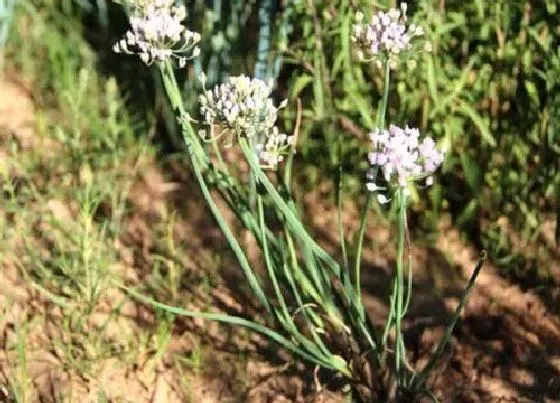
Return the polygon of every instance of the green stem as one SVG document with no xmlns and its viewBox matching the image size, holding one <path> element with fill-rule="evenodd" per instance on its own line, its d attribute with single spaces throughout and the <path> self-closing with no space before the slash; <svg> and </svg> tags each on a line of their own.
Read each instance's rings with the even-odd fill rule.
<svg viewBox="0 0 560 403">
<path fill-rule="evenodd" d="M 324 344 L 315 331 L 313 325 L 310 325 L 309 329 L 313 337 L 315 343 L 312 342 L 299 331 L 295 324 L 293 319 L 289 313 L 285 300 L 280 288 L 273 264 L 270 257 L 266 239 L 266 233 L 267 229 L 264 214 L 264 207 L 262 197 L 257 194 L 257 206 L 263 241 L 263 248 L 266 266 L 270 278 L 272 282 L 273 288 L 280 307 L 280 312 L 275 311 L 279 322 L 285 327 L 283 328 L 310 353 L 318 359 L 328 363 L 331 368 L 341 370 L 341 372 L 348 374 L 348 370 L 344 365 L 340 366 L 341 363 L 334 359 L 332 354 Z"/>
<path fill-rule="evenodd" d="M 363 243 L 367 221 L 368 213 L 371 207 L 373 199 L 373 193 L 368 191 L 365 205 L 361 216 L 359 229 L 358 236 L 358 242 L 357 246 L 355 263 L 354 272 L 354 280 L 356 285 L 356 289 L 357 305 L 360 307 L 362 316 L 364 315 L 363 309 L 361 293 L 361 259 L 362 255 Z"/>
<path fill-rule="evenodd" d="M 274 203 L 285 219 L 287 226 L 302 243 L 304 249 L 304 253 L 309 252 L 306 258 L 309 262 L 309 266 L 323 278 L 324 286 L 321 290 L 324 300 L 328 301 L 332 300 L 331 291 L 331 275 L 338 279 L 342 279 L 345 284 L 346 282 L 344 277 L 346 273 L 341 271 L 340 267 L 336 261 L 323 249 L 316 242 L 305 229 L 302 223 L 296 216 L 293 207 L 285 201 L 268 178 L 261 168 L 256 157 L 252 151 L 246 139 L 240 137 L 239 142 L 244 155 L 260 184 L 262 184 Z M 354 291 L 344 288 L 342 298 L 351 301 L 352 308 L 356 310 L 355 301 L 349 298 Z M 327 271 L 314 267 L 315 263 L 315 259 L 325 264 L 329 270 Z M 318 277 L 315 286 L 321 289 L 321 281 Z M 360 324 L 363 325 L 363 319 Z"/>
<path fill-rule="evenodd" d="M 286 304 L 279 286 L 277 278 L 271 260 L 266 235 L 267 229 L 264 216 L 264 209 L 262 197 L 260 195 L 256 195 L 257 201 L 259 221 L 261 232 L 262 243 L 262 247 L 264 254 L 267 270 L 272 282 L 276 297 L 280 305 L 283 316 L 287 319 L 290 317 Z"/>
<path fill-rule="evenodd" d="M 411 298 L 412 292 L 412 279 L 413 275 L 412 268 L 412 263 L 410 255 L 410 250 L 409 252 L 407 270 L 407 279 L 408 277 L 407 284 L 407 292 L 405 301 L 404 306 L 403 314 L 406 314 L 410 305 Z"/>
<path fill-rule="evenodd" d="M 360 218 L 360 223 L 354 268 L 354 273 L 356 288 L 357 305 L 361 311 L 363 317 L 363 309 L 361 295 L 361 267 L 362 251 L 368 214 L 373 200 L 373 196 L 371 192 L 368 191 L 366 202 Z M 385 117 L 387 109 L 390 84 L 390 70 L 389 63 L 386 63 L 384 84 L 383 95 L 379 114 L 377 118 L 377 128 L 383 128 L 385 123 Z"/>
<path fill-rule="evenodd" d="M 395 301 L 397 282 L 393 280 L 393 289 L 392 293 L 390 297 L 390 306 L 389 315 L 384 329 L 382 342 L 383 350 L 384 351 L 386 350 L 387 342 L 387 341 L 395 313 Z"/>
<path fill-rule="evenodd" d="M 191 123 L 189 114 L 186 112 L 180 90 L 175 77 L 173 67 L 170 61 L 157 64 L 159 68 L 167 95 L 172 107 L 178 118 L 181 127 L 184 140 L 187 145 L 191 150 L 191 154 L 196 158 L 203 168 L 206 168 L 209 164 L 208 158 L 201 144 Z"/>
<path fill-rule="evenodd" d="M 248 182 L 249 189 L 249 205 L 252 211 L 254 211 L 256 203 L 257 195 L 257 182 L 253 170 L 249 170 L 249 184 Z M 249 139 L 249 143 L 253 152 L 253 153 L 257 154 L 255 138 Z"/>
<path fill-rule="evenodd" d="M 291 262 L 291 266 L 293 271 L 293 276 L 305 294 L 310 297 L 318 304 L 322 307 L 324 307 L 323 301 L 316 289 L 311 280 L 308 279 L 302 271 L 298 263 L 297 257 L 297 253 L 295 249 L 294 243 L 291 235 L 287 229 L 285 229 L 285 235 Z"/>
<path fill-rule="evenodd" d="M 388 99 L 390 83 L 390 67 L 388 62 L 386 62 L 385 71 L 385 77 L 382 101 L 380 107 L 380 112 L 378 116 L 377 123 L 377 128 L 384 128 L 385 124 L 386 117 L 386 113 L 388 106 Z"/>
<path fill-rule="evenodd" d="M 224 173 L 226 175 L 229 177 L 231 176 L 228 168 L 224 161 L 222 153 L 220 149 L 216 140 L 211 140 L 212 146 L 212 148 L 218 160 L 218 163 L 220 168 Z"/>
<path fill-rule="evenodd" d="M 401 375 L 402 365 L 406 357 L 400 356 L 407 353 L 402 348 L 403 344 L 402 325 L 404 302 L 403 296 L 404 288 L 404 278 L 403 274 L 404 258 L 405 231 L 406 223 L 406 205 L 407 201 L 404 189 L 400 188 L 397 192 L 398 214 L 397 268 L 396 281 L 395 320 L 396 333 L 395 340 L 395 368 L 397 379 L 397 384 L 400 386 L 402 380 Z"/>
<path fill-rule="evenodd" d="M 343 170 L 341 160 L 342 148 L 341 139 L 339 139 L 338 150 L 338 163 L 337 186 L 336 198 L 337 208 L 337 215 L 339 236 L 341 245 L 341 249 L 343 262 L 343 266 L 344 270 L 348 272 L 349 269 L 348 264 L 348 257 L 344 232 L 342 216 L 342 198 L 343 176 Z"/>
</svg>

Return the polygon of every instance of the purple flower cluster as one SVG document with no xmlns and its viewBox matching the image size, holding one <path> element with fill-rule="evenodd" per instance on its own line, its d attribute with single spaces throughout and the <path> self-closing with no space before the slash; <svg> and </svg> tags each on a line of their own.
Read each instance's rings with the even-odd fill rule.
<svg viewBox="0 0 560 403">
<path fill-rule="evenodd" d="M 413 24 L 406 26 L 407 17 L 406 15 L 407 7 L 406 3 L 401 3 L 401 9 L 391 9 L 387 12 L 380 12 L 374 15 L 369 23 L 363 23 L 364 16 L 360 11 L 356 15 L 356 24 L 353 25 L 352 40 L 357 44 L 359 58 L 365 61 L 374 61 L 378 67 L 382 67 L 384 62 L 388 62 L 391 69 L 397 69 L 400 54 L 404 52 L 412 49 L 412 41 L 414 37 L 423 36 L 424 32 L 422 28 Z M 409 63 L 409 67 L 414 67 L 415 63 Z"/>
<path fill-rule="evenodd" d="M 399 187 L 406 188 L 409 181 L 421 178 L 427 178 L 426 184 L 431 185 L 431 174 L 443 163 L 444 152 L 437 149 L 435 142 L 431 137 L 427 136 L 420 141 L 420 134 L 418 129 L 406 127 L 404 129 L 392 124 L 388 129 L 375 129 L 370 135 L 374 150 L 369 155 L 369 161 L 372 166 L 376 166 L 380 168 L 387 183 L 391 185 L 395 184 Z M 371 182 L 367 184 L 369 191 L 376 191 L 384 189 Z"/>
</svg>

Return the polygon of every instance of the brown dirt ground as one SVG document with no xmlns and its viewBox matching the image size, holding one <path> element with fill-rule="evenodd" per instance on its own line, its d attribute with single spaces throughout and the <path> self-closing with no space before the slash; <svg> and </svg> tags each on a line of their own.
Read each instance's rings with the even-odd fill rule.
<svg viewBox="0 0 560 403">
<path fill-rule="evenodd" d="M 154 351 L 145 351 L 125 363 L 112 356 L 99 360 L 95 377 L 79 376 L 61 360 L 52 340 L 69 337 L 59 332 L 60 310 L 28 284 L 12 262 L 4 261 L 0 266 L 0 305 L 3 309 L 0 321 L 0 385 L 7 385 L 18 369 L 18 357 L 7 350 L 18 338 L 17 326 L 24 320 L 29 321 L 26 344 L 28 352 L 26 366 L 31 382 L 31 401 L 51 402 L 60 392 L 75 402 L 97 401 L 98 386 L 102 385 L 110 401 L 147 402 L 175 402 L 188 401 L 211 402 L 243 401 L 256 402 L 339 402 L 343 400 L 339 393 L 318 390 L 308 368 L 284 364 L 289 357 L 274 350 L 261 338 L 238 329 L 186 319 L 176 320 L 172 334 L 161 360 L 153 360 Z M 443 402 L 560 402 L 560 321 L 557 308 L 560 301 L 560 288 L 553 286 L 544 293 L 539 289 L 526 289 L 501 277 L 497 269 L 486 262 L 463 316 L 454 333 L 452 349 L 448 352 L 431 385 Z M 190 305 L 203 307 L 212 302 L 225 311 L 243 314 L 252 312 L 251 303 L 241 296 L 236 286 L 241 276 L 227 256 L 219 261 L 219 283 L 209 295 L 199 288 L 190 288 L 189 283 L 198 283 L 207 267 L 217 266 L 214 252 L 227 250 L 224 241 L 190 184 L 189 173 L 172 163 L 165 176 L 155 161 L 145 160 L 128 195 L 134 211 L 126 219 L 126 230 L 116 246 L 121 260 L 111 269 L 132 285 L 149 281 L 154 245 L 152 229 L 169 210 L 177 213 L 172 229 L 178 243 L 187 243 L 191 255 L 178 263 L 186 267 L 183 293 L 188 290 Z M 407 338 L 412 362 L 420 368 L 439 339 L 480 252 L 466 242 L 447 220 L 442 219 L 438 239 L 430 246 L 414 247 L 415 296 L 407 324 Z M 390 232 L 381 220 L 371 221 L 368 233 L 363 280 L 366 306 L 373 319 L 380 324 L 387 313 L 386 290 L 395 253 Z M 26 93 L 13 83 L 0 80 L 0 125 L 27 147 L 35 147 L 33 135 L 33 104 Z M 330 188 L 326 185 L 304 196 L 303 201 L 312 215 L 309 225 L 329 250 L 337 253 L 337 239 L 333 207 L 328 203 Z M 152 329 L 156 326 L 153 312 L 144 306 L 128 300 L 112 329 L 108 329 L 109 338 L 117 344 L 124 334 L 138 335 L 140 329 Z M 203 346 L 205 360 L 200 373 L 191 371 L 181 374 L 174 363 L 175 357 L 188 356 L 199 346 Z M 89 325 L 94 332 L 123 296 L 121 291 L 113 290 L 103 298 Z M 343 220 L 348 234 L 356 232 L 356 206 L 349 203 Z M 72 211 L 54 200 L 48 207 L 63 220 L 72 218 Z M 550 261 L 551 272 L 559 273 L 560 264 L 557 258 Z M 0 169 L 5 152 L 0 147 Z"/>
</svg>

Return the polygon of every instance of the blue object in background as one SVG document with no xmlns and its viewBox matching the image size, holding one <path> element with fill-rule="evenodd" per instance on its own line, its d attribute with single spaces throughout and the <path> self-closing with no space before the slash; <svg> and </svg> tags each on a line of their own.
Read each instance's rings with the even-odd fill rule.
<svg viewBox="0 0 560 403">
<path fill-rule="evenodd" d="M 0 0 L 0 49 L 4 46 L 8 36 L 9 30 L 13 17 L 15 5 L 17 0 Z"/>
</svg>

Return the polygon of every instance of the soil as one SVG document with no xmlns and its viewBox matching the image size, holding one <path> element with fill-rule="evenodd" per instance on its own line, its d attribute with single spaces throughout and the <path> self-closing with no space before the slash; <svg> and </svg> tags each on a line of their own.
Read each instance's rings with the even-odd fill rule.
<svg viewBox="0 0 560 403">
<path fill-rule="evenodd" d="M 97 358 L 96 377 L 81 376 L 61 359 L 54 342 L 69 336 L 59 333 L 60 309 L 29 284 L 13 261 L 8 260 L 0 264 L 0 306 L 4 307 L 0 320 L 0 386 L 0 402 L 21 364 L 20 357 L 7 350 L 22 336 L 18 325 L 27 320 L 25 369 L 30 377 L 31 401 L 51 402 L 61 394 L 76 402 L 97 401 L 100 384 L 109 401 L 160 402 L 196 401 L 201 402 L 343 402 L 343 396 L 315 379 L 312 368 L 292 364 L 290 357 L 261 338 L 241 330 L 197 320 L 176 318 L 161 360 L 153 360 L 154 351 L 145 351 L 126 362 L 113 357 Z M 560 402 L 560 319 L 558 315 L 560 288 L 556 285 L 528 288 L 502 277 L 497 268 L 486 261 L 464 312 L 454 332 L 452 345 L 429 384 L 442 402 Z M 214 305 L 227 312 L 253 316 L 255 307 L 243 295 L 241 275 L 227 251 L 227 246 L 193 186 L 188 171 L 177 163 L 169 163 L 164 170 L 159 162 L 148 158 L 139 169 L 130 192 L 131 214 L 125 219 L 126 229 L 117 243 L 121 260 L 113 269 L 132 286 L 149 280 L 154 250 L 157 246 L 151 229 L 170 211 L 174 211 L 173 232 L 177 243 L 188 244 L 188 257 L 178 263 L 183 267 L 182 295 L 188 291 L 190 307 Z M 439 235 L 430 245 L 414 246 L 414 299 L 406 324 L 407 342 L 412 364 L 420 369 L 439 340 L 480 254 L 479 250 L 464 240 L 447 218 L 440 222 Z M 387 292 L 395 255 L 392 233 L 380 218 L 372 219 L 368 228 L 363 272 L 364 302 L 373 321 L 381 324 L 387 314 Z M 0 80 L 0 133 L 7 133 L 26 147 L 38 147 L 32 134 L 34 107 L 27 93 L 14 83 Z M 312 218 L 308 225 L 327 249 L 338 255 L 338 242 L 329 184 L 325 184 L 301 198 Z M 140 330 L 157 327 L 153 309 L 129 300 L 121 309 L 121 315 L 108 333 L 116 345 L 127 334 L 138 335 Z M 96 330 L 124 295 L 116 289 L 104 296 L 90 326 Z M 356 204 L 348 202 L 343 219 L 346 233 L 351 235 L 356 231 L 358 214 Z M 178 358 L 192 358 L 201 349 L 204 362 L 200 369 L 187 368 L 182 374 L 175 363 Z M 188 285 L 200 283 L 208 268 L 218 265 L 216 271 L 210 274 L 217 277 L 211 292 Z M 63 221 L 71 219 L 73 209 L 53 200 L 48 207 Z M 0 137 L 0 170 L 9 143 Z M 559 273 L 560 263 L 557 257 L 549 262 L 553 273 Z M 413 239 L 413 246 L 421 241 Z"/>
</svg>

